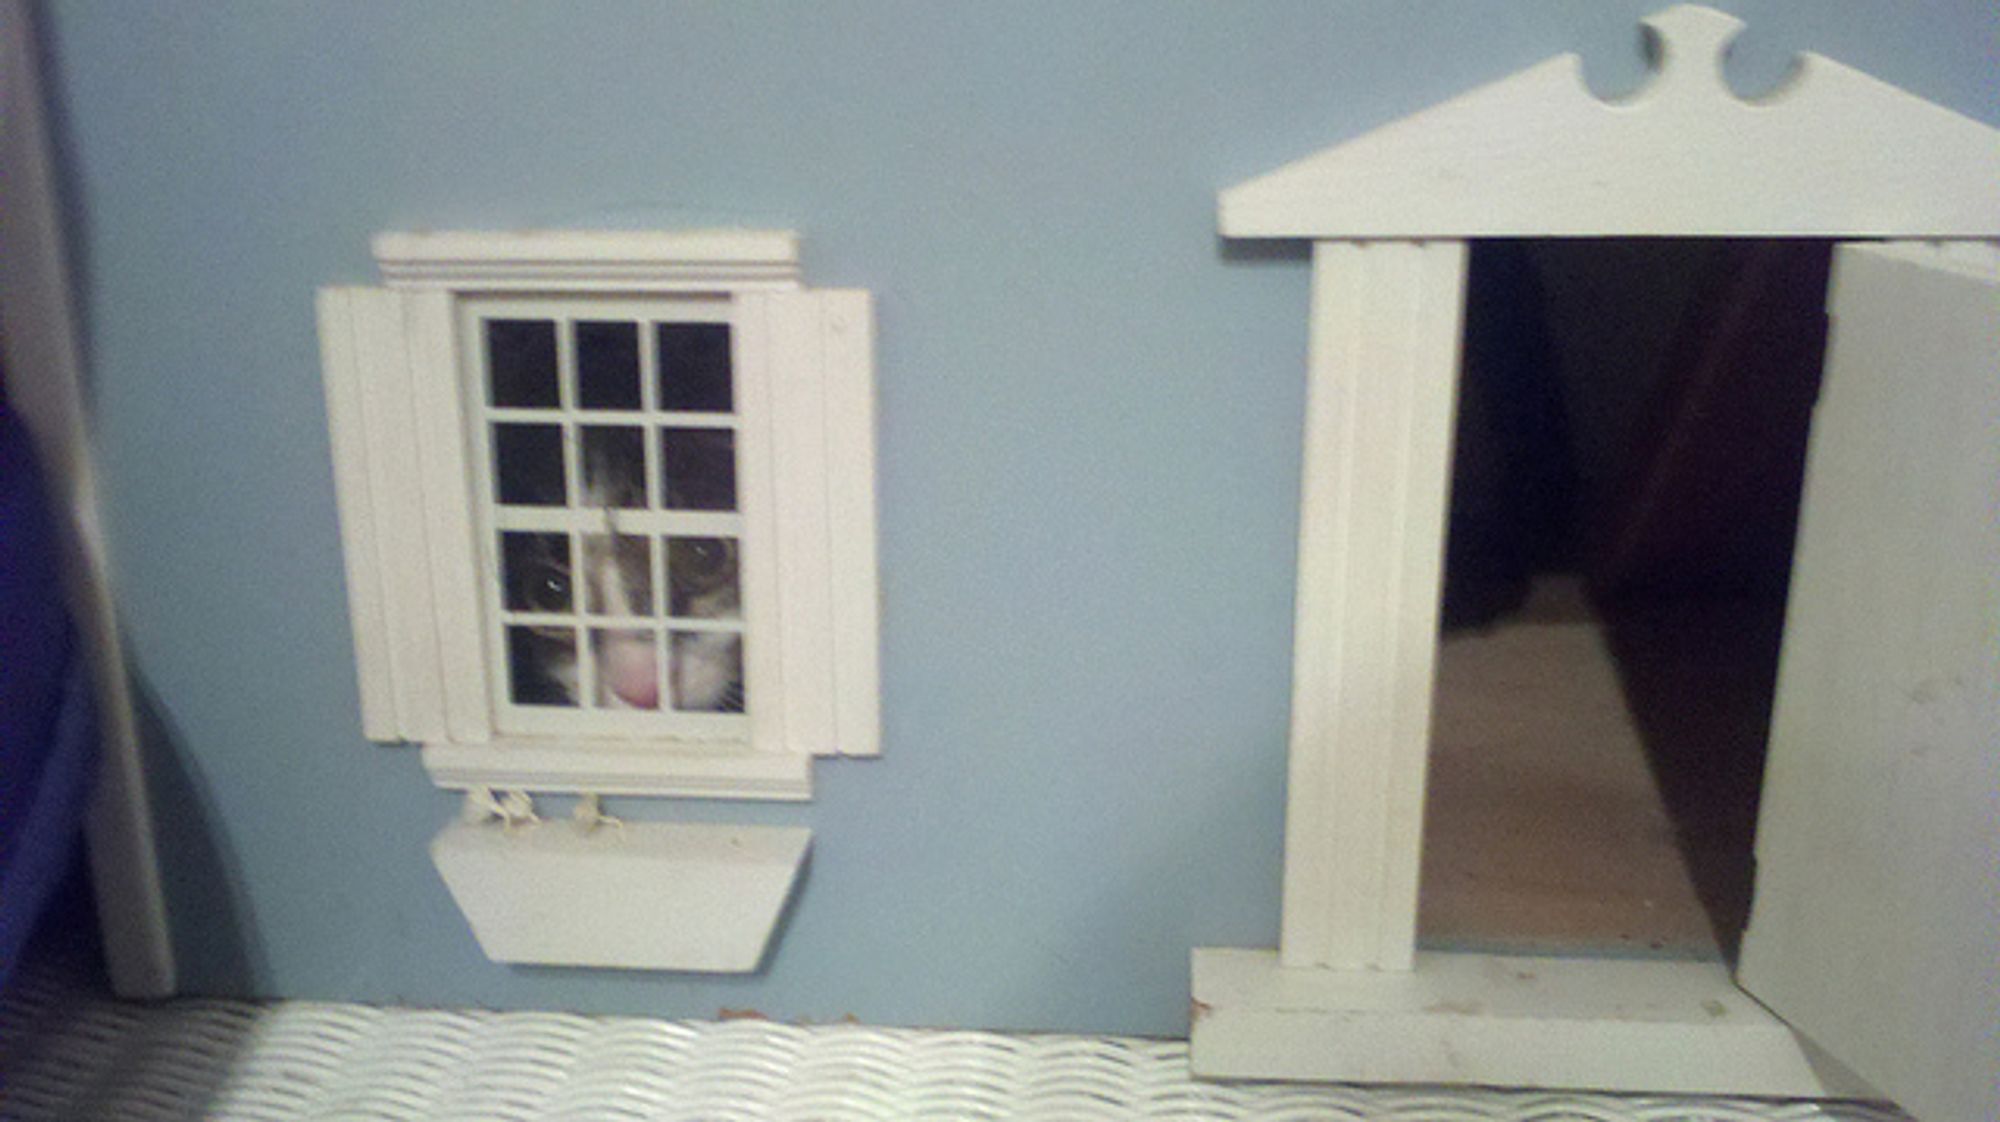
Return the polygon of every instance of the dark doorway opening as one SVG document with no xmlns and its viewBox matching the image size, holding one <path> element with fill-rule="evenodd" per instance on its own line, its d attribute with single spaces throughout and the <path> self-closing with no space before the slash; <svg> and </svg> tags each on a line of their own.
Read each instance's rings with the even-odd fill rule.
<svg viewBox="0 0 2000 1122">
<path fill-rule="evenodd" d="M 1811 414 L 1823 359 L 1830 242 L 1805 240 L 1556 239 L 1479 241 L 1473 245 L 1454 461 L 1418 932 L 1425 946 L 1517 952 L 1547 951 L 1733 958 L 1748 911 L 1754 864 L 1752 846 Z"/>
</svg>

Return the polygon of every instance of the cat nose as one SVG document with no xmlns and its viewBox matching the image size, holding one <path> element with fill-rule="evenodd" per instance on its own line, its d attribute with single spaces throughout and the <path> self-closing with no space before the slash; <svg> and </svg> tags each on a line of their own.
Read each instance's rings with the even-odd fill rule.
<svg viewBox="0 0 2000 1122">
<path fill-rule="evenodd" d="M 655 709 L 659 705 L 660 689 L 657 656 L 650 641 L 621 638 L 605 646 L 602 670 L 605 684 L 619 701 L 634 708 Z"/>
<path fill-rule="evenodd" d="M 645 678 L 628 683 L 612 682 L 612 691 L 626 704 L 637 709 L 654 709 L 658 707 L 660 690 L 651 670 Z"/>
</svg>

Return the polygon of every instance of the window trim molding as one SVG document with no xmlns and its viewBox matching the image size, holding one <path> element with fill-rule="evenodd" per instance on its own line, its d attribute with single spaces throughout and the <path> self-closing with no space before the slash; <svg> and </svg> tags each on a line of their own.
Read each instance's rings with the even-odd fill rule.
<svg viewBox="0 0 2000 1122">
<path fill-rule="evenodd" d="M 652 742 L 553 737 L 507 737 L 483 743 L 429 742 L 422 745 L 421 760 L 433 783 L 441 789 L 464 790 L 482 787 L 573 794 L 784 801 L 810 801 L 812 756 L 803 753 L 745 750 L 734 742 L 675 742 L 667 746 Z"/>
<path fill-rule="evenodd" d="M 791 231 L 755 229 L 712 229 L 683 231 L 592 231 L 588 230 L 396 232 L 378 234 L 373 241 L 374 256 L 383 281 L 390 288 L 447 288 L 458 292 L 542 290 L 650 293 L 710 290 L 795 289 L 801 286 L 797 234 Z"/>
</svg>

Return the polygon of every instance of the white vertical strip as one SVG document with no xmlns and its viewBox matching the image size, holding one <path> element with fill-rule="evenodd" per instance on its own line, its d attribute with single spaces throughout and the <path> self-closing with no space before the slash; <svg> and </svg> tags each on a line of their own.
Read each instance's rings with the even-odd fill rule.
<svg viewBox="0 0 2000 1122">
<path fill-rule="evenodd" d="M 735 297 L 732 325 L 732 360 L 737 414 L 738 509 L 744 514 L 739 567 L 744 618 L 744 666 L 746 705 L 752 746 L 761 752 L 787 751 L 786 715 L 782 700 L 787 685 L 779 620 L 788 609 L 779 586 L 777 554 L 776 495 L 772 464 L 772 328 L 774 295 L 766 293 L 746 293 Z"/>
<path fill-rule="evenodd" d="M 103 752 L 85 825 L 99 926 L 112 987 L 121 997 L 156 998 L 172 994 L 177 980 L 126 659 L 110 587 L 114 577 L 99 510 L 71 291 L 36 57 L 33 6 L 20 0 L 0 0 L 0 243 L 0 318 L 6 322 L 5 351 L 10 403 L 34 437 L 50 486 L 64 551 L 68 599 L 92 665 Z"/>
<path fill-rule="evenodd" d="M 1445 504 L 1466 253 L 1462 241 L 1428 244 L 1316 243 L 1299 573 L 1281 958 L 1286 966 L 1405 970 L 1411 967 Z"/>
<path fill-rule="evenodd" d="M 1289 968 L 1326 965 L 1330 956 L 1335 845 L 1331 839 L 1339 793 L 1330 787 L 1335 715 L 1344 703 L 1337 668 L 1342 662 L 1340 617 L 1348 585 L 1342 528 L 1357 450 L 1351 382 L 1339 373 L 1354 367 L 1364 326 L 1359 246 L 1325 242 L 1315 244 L 1311 307 L 1294 635 L 1295 646 L 1290 736 L 1280 961 Z"/>
<path fill-rule="evenodd" d="M 431 626 L 435 628 L 445 717 L 451 738 L 460 743 L 487 741 L 491 735 L 491 714 L 488 702 L 487 663 L 483 653 L 478 573 L 475 560 L 479 555 L 473 520 L 466 413 L 462 396 L 452 294 L 441 290 L 413 292 L 404 296 L 426 524 L 432 607 Z"/>
<path fill-rule="evenodd" d="M 399 734 L 410 741 L 441 739 L 445 733 L 441 677 L 435 629 L 416 416 L 403 294 L 385 290 L 358 290 L 352 293 L 364 429 L 367 435 L 370 502 L 378 530 L 376 560 L 382 580 L 390 639 L 388 646 Z"/>
<path fill-rule="evenodd" d="M 786 741 L 791 750 L 824 754 L 834 751 L 833 652 L 828 509 L 824 369 L 825 359 L 824 318 L 819 294 L 803 292 L 771 296 L 771 454 L 776 494 L 777 561 L 782 611 L 780 622 L 785 687 L 784 694 Z"/>
<path fill-rule="evenodd" d="M 370 741 L 399 740 L 388 642 L 389 637 L 369 479 L 368 452 L 355 338 L 354 291 L 328 287 L 317 294 L 324 385 L 346 577 L 350 621 L 354 644 L 363 732 Z"/>
<path fill-rule="evenodd" d="M 1423 818 L 1438 642 L 1449 489 L 1469 259 L 1465 241 L 1424 244 L 1418 268 L 1403 405 L 1405 421 L 1400 512 L 1395 659 L 1391 667 L 1389 753 L 1384 796 L 1386 812 L 1375 964 L 1379 969 L 1411 969 L 1415 944 Z"/>
<path fill-rule="evenodd" d="M 874 336 L 872 301 L 866 291 L 842 290 L 819 293 L 825 312 L 825 433 L 830 571 L 830 597 L 835 718 L 833 745 L 843 755 L 871 756 L 880 754 L 879 655 L 879 587 L 877 577 L 875 454 Z"/>
</svg>

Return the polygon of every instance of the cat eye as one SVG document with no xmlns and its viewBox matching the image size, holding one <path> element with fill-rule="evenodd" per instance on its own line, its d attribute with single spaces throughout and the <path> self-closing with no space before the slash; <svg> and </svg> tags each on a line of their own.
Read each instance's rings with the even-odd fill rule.
<svg viewBox="0 0 2000 1122">
<path fill-rule="evenodd" d="M 511 610 L 550 613 L 569 612 L 572 603 L 571 576 L 572 571 L 568 535 L 556 533 L 506 532 L 501 535 L 501 556 L 505 606 Z"/>
<path fill-rule="evenodd" d="M 741 617 L 736 539 L 715 537 L 671 537 L 667 539 L 667 576 L 671 613 L 676 617 L 706 619 L 732 619 Z"/>
</svg>

